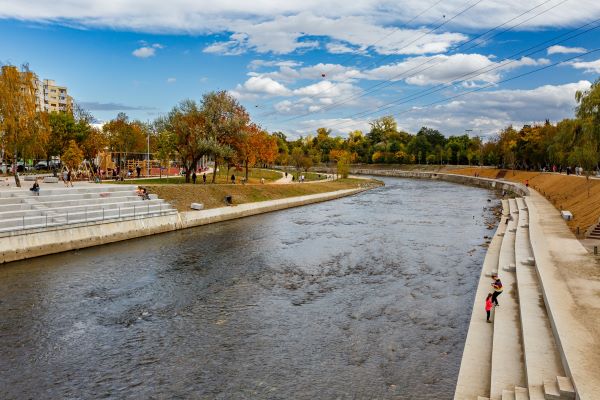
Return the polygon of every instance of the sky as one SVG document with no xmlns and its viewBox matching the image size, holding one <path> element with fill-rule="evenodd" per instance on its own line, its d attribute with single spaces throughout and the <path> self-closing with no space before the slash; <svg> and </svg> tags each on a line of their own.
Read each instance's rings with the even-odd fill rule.
<svg viewBox="0 0 600 400">
<path fill-rule="evenodd" d="M 244 105 L 254 121 L 270 132 L 281 131 L 291 139 L 312 134 L 320 127 L 330 128 L 333 135 L 345 136 L 353 130 L 369 131 L 369 122 L 384 115 L 394 115 L 400 128 L 414 134 L 422 126 L 438 129 L 447 136 L 466 133 L 488 137 L 510 124 L 517 126 L 550 120 L 554 122 L 574 115 L 576 90 L 587 90 L 600 76 L 600 2 L 593 0 L 468 0 L 326 0 L 257 0 L 253 1 L 155 0 L 0 0 L 0 64 L 27 65 L 43 79 L 51 79 L 66 87 L 77 103 L 91 112 L 99 122 L 108 121 L 123 111 L 131 118 L 150 122 L 186 98 L 200 101 L 204 92 L 226 89 Z"/>
</svg>

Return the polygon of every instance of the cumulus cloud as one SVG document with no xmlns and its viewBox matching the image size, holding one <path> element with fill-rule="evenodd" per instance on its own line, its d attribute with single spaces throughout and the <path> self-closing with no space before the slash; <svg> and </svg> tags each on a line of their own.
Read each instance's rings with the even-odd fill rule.
<svg viewBox="0 0 600 400">
<path fill-rule="evenodd" d="M 292 94 L 292 91 L 280 83 L 268 77 L 254 76 L 248 79 L 244 84 L 238 84 L 235 89 L 236 90 L 231 91 L 232 95 L 240 99 L 253 99 L 262 96 L 272 97 L 273 96 L 288 96 Z"/>
<path fill-rule="evenodd" d="M 547 52 L 548 55 L 557 54 L 579 54 L 587 52 L 588 51 L 584 48 L 580 47 L 567 47 L 559 45 L 555 45 L 548 47 Z"/>
<path fill-rule="evenodd" d="M 132 55 L 139 58 L 146 58 L 151 57 L 155 55 L 156 49 L 153 47 L 149 47 L 145 46 L 137 49 L 132 52 Z"/>
<path fill-rule="evenodd" d="M 578 69 L 582 69 L 587 73 L 595 73 L 600 74 L 600 59 L 598 59 L 598 60 L 586 62 L 582 61 L 576 61 L 569 63 L 572 67 Z"/>
<path fill-rule="evenodd" d="M 470 93 L 446 103 L 429 106 L 418 106 L 400 107 L 385 111 L 385 114 L 394 115 L 400 128 L 416 133 L 422 125 L 435 128 L 447 135 L 463 134 L 466 129 L 471 129 L 475 135 L 491 136 L 510 124 L 520 126 L 537 122 L 541 123 L 547 119 L 554 121 L 572 117 L 575 105 L 575 91 L 586 90 L 592 85 L 588 80 L 560 85 L 546 85 L 528 90 L 493 90 Z M 368 116 L 354 117 L 314 119 L 296 122 L 287 130 L 301 134 L 314 132 L 318 127 L 327 126 L 339 134 L 358 129 L 369 131 L 368 122 L 381 115 L 376 114 Z"/>
<path fill-rule="evenodd" d="M 450 83 L 457 80 L 465 80 L 464 85 L 470 87 L 482 83 L 495 83 L 501 80 L 502 72 L 526 66 L 535 66 L 546 65 L 551 62 L 545 58 L 537 59 L 526 57 L 515 60 L 494 61 L 493 57 L 480 54 L 455 54 L 451 55 L 423 56 L 410 58 L 398 63 L 385 65 L 362 73 L 363 78 L 374 80 L 387 80 L 396 81 L 403 80 L 409 84 L 422 86 L 427 85 L 445 83 Z"/>
</svg>

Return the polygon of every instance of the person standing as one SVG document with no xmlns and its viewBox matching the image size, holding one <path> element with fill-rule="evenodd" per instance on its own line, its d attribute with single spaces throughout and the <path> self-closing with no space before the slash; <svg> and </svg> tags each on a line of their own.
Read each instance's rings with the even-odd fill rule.
<svg viewBox="0 0 600 400">
<path fill-rule="evenodd" d="M 136 167 L 137 178 L 140 178 L 141 174 L 141 168 L 139 164 Z"/>
<path fill-rule="evenodd" d="M 67 186 L 69 186 L 69 184 L 72 188 L 73 186 L 72 179 L 72 175 L 71 170 L 68 170 L 67 175 Z"/>
<path fill-rule="evenodd" d="M 197 176 L 195 170 L 192 175 L 192 178 L 193 184 L 196 184 Z"/>
<path fill-rule="evenodd" d="M 492 273 L 492 279 L 495 281 L 491 284 L 494 290 L 491 300 L 495 305 L 495 306 L 499 306 L 498 300 L 497 299 L 499 295 L 503 292 L 503 286 L 501 281 L 499 277 L 495 272 L 493 275 Z"/>
<path fill-rule="evenodd" d="M 232 174 L 231 179 L 232 184 L 235 184 L 235 176 L 236 175 Z"/>
<path fill-rule="evenodd" d="M 203 184 L 206 184 L 206 173 L 203 173 Z"/>
<path fill-rule="evenodd" d="M 492 306 L 492 300 L 493 294 L 491 293 L 489 293 L 486 298 L 485 305 L 486 314 L 487 316 L 486 321 L 487 323 L 491 323 L 490 318 Z"/>
</svg>

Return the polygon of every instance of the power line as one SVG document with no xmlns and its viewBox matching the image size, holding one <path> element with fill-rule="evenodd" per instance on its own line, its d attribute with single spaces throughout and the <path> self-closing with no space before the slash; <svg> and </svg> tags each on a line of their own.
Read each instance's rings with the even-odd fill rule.
<svg viewBox="0 0 600 400">
<path fill-rule="evenodd" d="M 444 99 L 438 100 L 418 107 L 425 108 L 430 106 L 447 102 L 466 95 L 470 94 L 517 79 L 526 76 L 548 69 L 578 58 L 595 53 L 600 51 L 600 47 L 586 52 L 539 68 L 493 83 L 488 84 Z M 410 108 L 395 114 L 397 115 L 401 115 L 414 110 L 414 108 Z M 354 120 L 349 126 L 359 125 Z M 341 125 L 339 124 L 335 124 L 331 126 Z M 342 125 L 348 123 L 341 123 Z"/>
<path fill-rule="evenodd" d="M 419 70 L 417 69 L 435 60 L 434 58 L 429 58 L 428 60 L 405 71 L 371 86 L 364 91 L 358 94 L 352 95 L 341 100 L 333 103 L 317 111 L 309 112 L 285 119 L 279 122 L 287 122 L 320 112 L 328 111 L 340 105 L 345 104 L 352 100 L 363 97 L 369 94 L 393 85 L 403 79 L 407 79 L 414 76 L 442 63 L 440 60 L 424 69 Z M 493 28 L 450 50 L 449 52 L 455 51 L 467 44 L 481 38 L 491 32 L 550 2 L 551 0 L 547 0 Z M 534 15 L 529 18 L 499 32 L 486 39 L 488 40 L 517 27 L 567 2 L 569 0 L 564 0 L 543 11 Z M 481 45 L 481 43 L 477 43 L 463 51 L 467 51 Z M 407 73 L 416 69 L 416 73 L 406 76 Z"/>
<path fill-rule="evenodd" d="M 342 118 L 347 118 L 360 117 L 387 110 L 394 107 L 440 91 L 448 87 L 447 85 L 451 84 L 454 86 L 495 70 L 503 68 L 519 60 L 512 58 L 543 45 L 553 42 L 550 46 L 562 43 L 566 41 L 582 35 L 588 32 L 599 28 L 600 25 L 594 26 L 557 42 L 555 40 L 563 36 L 568 35 L 590 25 L 600 21 L 600 18 L 574 30 L 545 41 L 513 54 L 499 62 L 494 66 L 486 66 L 440 83 L 433 87 L 405 97 L 401 97 L 378 107 L 371 111 L 369 110 L 351 114 Z M 551 46 L 529 52 L 524 57 L 546 50 Z"/>
<path fill-rule="evenodd" d="M 395 51 L 398 53 L 419 40 L 437 30 L 471 9 L 485 0 L 479 0 L 474 3 L 463 9 L 449 19 L 445 19 L 445 15 L 441 18 L 436 21 L 445 20 L 444 22 L 430 29 L 424 33 L 420 35 L 415 39 Z M 308 96 L 309 99 L 314 99 L 319 95 L 327 92 L 337 85 L 347 82 L 353 78 L 348 78 L 341 82 L 335 83 L 334 82 L 333 86 L 326 89 L 311 96 Z M 262 118 L 267 117 L 271 115 L 276 114 L 276 110 L 264 115 L 258 116 L 258 118 Z M 391 53 L 386 55 L 381 59 L 382 61 L 395 54 Z M 438 1 L 438 3 L 436 3 L 427 10 L 425 12 L 432 8 L 436 5 L 442 1 Z M 396 28 L 395 33 L 400 29 Z M 424 12 L 419 15 L 420 17 Z M 413 20 L 417 18 L 416 16 Z M 380 42 L 383 38 L 379 40 Z M 403 41 L 401 44 L 405 42 Z"/>
</svg>

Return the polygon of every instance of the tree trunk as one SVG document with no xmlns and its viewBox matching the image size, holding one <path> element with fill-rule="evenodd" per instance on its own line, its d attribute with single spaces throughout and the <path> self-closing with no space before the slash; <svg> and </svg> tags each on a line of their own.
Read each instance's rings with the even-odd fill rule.
<svg viewBox="0 0 600 400">
<path fill-rule="evenodd" d="M 248 182 L 249 174 L 249 164 L 247 159 L 245 162 L 246 166 L 245 164 L 245 176 L 246 182 Z"/>
<path fill-rule="evenodd" d="M 218 161 L 216 156 L 214 162 L 214 167 L 212 179 L 212 180 L 213 185 L 216 181 L 216 178 L 218 166 Z"/>
<path fill-rule="evenodd" d="M 190 169 L 187 165 L 186 167 L 185 176 L 185 183 L 190 183 L 191 175 L 191 167 Z"/>
<path fill-rule="evenodd" d="M 13 170 L 15 181 L 16 186 L 20 188 L 21 186 L 20 180 L 18 174 L 18 161 L 16 152 L 15 151 L 13 162 Z"/>
</svg>

